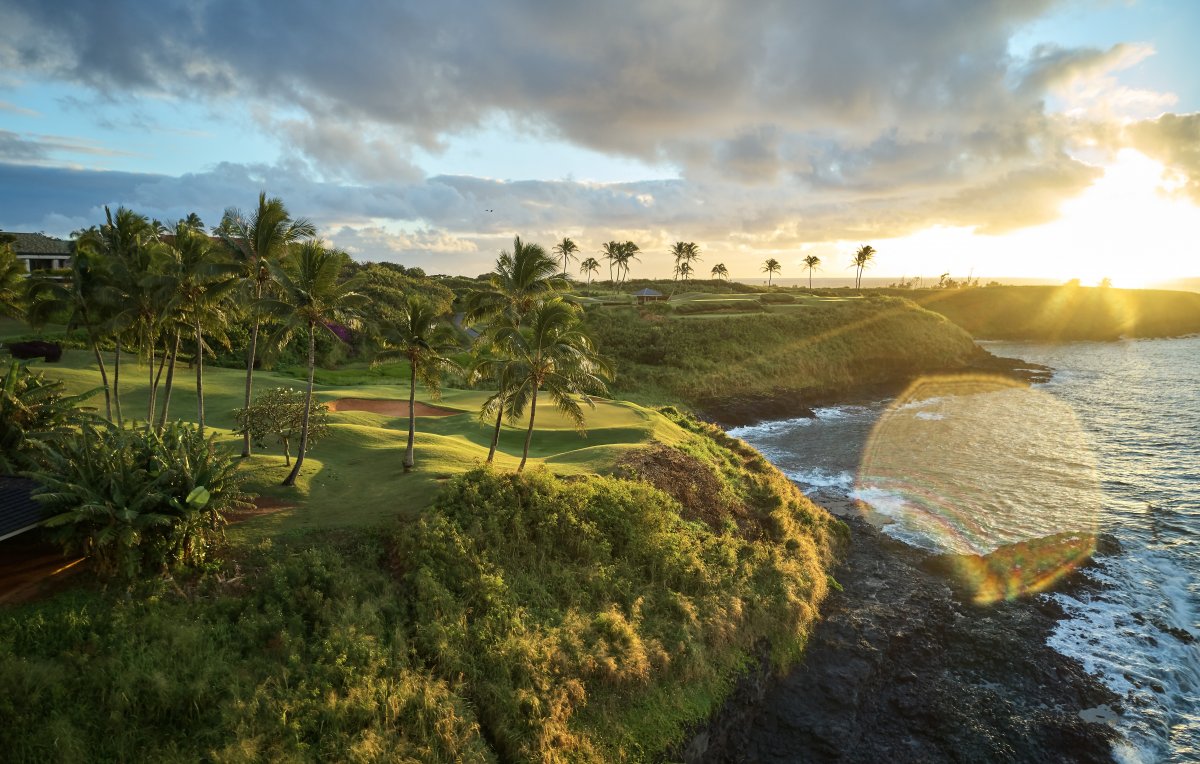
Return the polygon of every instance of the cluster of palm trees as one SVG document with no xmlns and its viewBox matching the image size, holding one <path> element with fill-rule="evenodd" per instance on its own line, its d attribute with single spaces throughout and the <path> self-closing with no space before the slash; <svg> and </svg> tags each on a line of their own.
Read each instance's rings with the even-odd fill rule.
<svg viewBox="0 0 1200 764">
<path fill-rule="evenodd" d="M 581 402 L 594 407 L 591 395 L 607 393 L 605 380 L 613 378 L 612 364 L 599 354 L 582 326 L 582 309 L 562 295 L 570 281 L 559 270 L 559 263 L 536 244 L 526 243 L 516 236 L 512 251 L 501 253 L 487 287 L 468 294 L 463 321 L 482 329 L 476 340 L 470 374 L 472 381 L 487 380 L 496 388 L 481 407 L 480 418 L 494 424 L 487 462 L 493 462 L 503 421 L 520 421 L 528 410 L 528 424 L 518 471 L 525 469 L 541 394 L 548 396 L 560 413 L 566 415 L 582 433 L 585 421 Z M 632 256 L 638 251 L 610 241 L 612 251 Z M 561 244 L 554 248 L 557 255 L 564 256 Z"/>
<path fill-rule="evenodd" d="M 123 424 L 120 378 L 122 357 L 132 352 L 148 360 L 149 388 L 146 424 L 161 431 L 168 418 L 176 364 L 181 349 L 190 349 L 196 369 L 199 428 L 204 429 L 202 359 L 211 342 L 228 342 L 224 330 L 234 303 L 228 298 L 239 286 L 240 263 L 186 218 L 169 230 L 128 209 L 119 208 L 115 215 L 106 207 L 104 224 L 80 232 L 71 262 L 71 274 L 65 282 L 34 277 L 27 282 L 27 319 L 36 326 L 65 318 L 69 328 L 82 330 L 99 367 L 105 399 L 105 415 L 112 421 Z M 111 378 L 101 349 L 109 344 L 115 348 Z"/>
<path fill-rule="evenodd" d="M 856 268 L 855 288 L 861 292 L 863 272 L 870 264 L 877 251 L 870 245 L 863 245 L 853 254 L 850 267 Z M 768 285 L 771 284 L 772 276 L 781 272 L 781 265 L 776 259 L 770 258 L 763 263 L 762 271 L 768 274 Z M 820 266 L 821 260 L 818 256 L 809 254 L 802 261 L 809 274 L 809 288 L 812 289 L 812 272 Z"/>
<path fill-rule="evenodd" d="M 687 281 L 695 271 L 692 263 L 701 261 L 699 246 L 694 242 L 677 241 L 671 248 L 670 252 L 674 258 L 674 278 Z"/>
<path fill-rule="evenodd" d="M 168 228 L 128 209 L 106 210 L 104 223 L 79 233 L 68 279 L 7 277 L 0 281 L 0 295 L 36 326 L 60 319 L 84 333 L 101 375 L 106 417 L 120 426 L 126 418 L 121 399 L 121 362 L 132 353 L 147 361 L 149 393 L 145 419 L 147 429 L 162 430 L 167 422 L 177 362 L 190 357 L 195 373 L 198 427 L 205 429 L 204 358 L 218 345 L 231 348 L 226 328 L 236 323 L 247 327 L 245 407 L 251 406 L 256 361 L 299 337 L 307 345 L 307 382 L 298 456 L 283 485 L 295 484 L 307 451 L 318 334 L 344 328 L 365 330 L 372 338 L 376 361 L 402 357 L 410 363 L 409 429 L 404 468 L 414 466 L 415 396 L 419 385 L 438 398 L 442 373 L 461 369 L 451 358 L 464 347 L 447 316 L 426 295 L 408 294 L 400 310 L 367 326 L 363 276 L 345 278 L 350 257 L 321 243 L 311 222 L 292 218 L 281 200 L 262 194 L 250 215 L 231 207 L 210 236 L 194 214 Z M 569 283 L 557 259 L 517 237 L 512 252 L 502 253 L 486 286 L 466 295 L 465 322 L 479 326 L 470 372 L 473 379 L 494 381 L 496 390 L 483 405 L 481 416 L 496 422 L 488 462 L 494 459 L 501 422 L 529 418 L 519 470 L 527 463 L 539 403 L 546 397 L 582 431 L 585 422 L 581 404 L 594 405 L 590 396 L 605 391 L 613 370 L 583 330 L 581 308 L 563 297 Z M 614 265 L 626 274 L 637 245 L 616 244 Z M 568 238 L 553 248 L 565 267 L 578 248 Z M 243 437 L 242 456 L 252 455 L 249 433 Z"/>
</svg>

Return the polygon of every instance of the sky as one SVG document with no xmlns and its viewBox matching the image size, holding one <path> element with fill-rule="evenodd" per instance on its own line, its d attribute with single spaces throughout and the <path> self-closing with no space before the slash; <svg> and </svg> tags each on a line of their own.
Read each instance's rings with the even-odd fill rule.
<svg viewBox="0 0 1200 764">
<path fill-rule="evenodd" d="M 107 204 L 169 222 L 195 211 L 211 226 L 230 207 L 250 209 L 261 191 L 282 198 L 293 215 L 313 220 L 326 241 L 364 260 L 389 260 L 439 273 L 486 273 L 515 235 L 547 246 L 571 236 L 586 258 L 608 240 L 634 240 L 643 250 L 631 276 L 670 276 L 672 242 L 696 241 L 702 251 L 701 273 L 722 262 L 736 279 L 756 280 L 767 257 L 779 260 L 785 277 L 802 277 L 804 256 L 820 257 L 819 277 L 848 277 L 850 253 L 867 242 L 879 252 L 868 275 L 1111 280 L 1126 287 L 1200 273 L 1200 49 L 1190 37 L 1200 26 L 1200 4 L 1191 0 L 608 0 L 602 4 L 545 0 L 411 2 L 374 0 L 323 2 L 0 0 L 0 230 L 64 234 L 100 222 Z"/>
</svg>

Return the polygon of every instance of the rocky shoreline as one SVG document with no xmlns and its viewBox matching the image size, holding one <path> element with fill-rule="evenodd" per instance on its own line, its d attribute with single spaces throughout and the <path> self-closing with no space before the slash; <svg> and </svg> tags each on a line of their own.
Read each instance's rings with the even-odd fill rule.
<svg viewBox="0 0 1200 764">
<path fill-rule="evenodd" d="M 1038 596 L 984 607 L 973 605 L 947 574 L 946 557 L 927 553 L 889 538 L 848 502 L 826 502 L 851 528 L 851 540 L 835 576 L 843 588 L 829 596 L 802 663 L 784 677 L 773 677 L 763 668 L 745 675 L 723 708 L 676 755 L 689 762 L 1004 762 L 1112 762 L 1111 743 L 1119 737 L 1110 724 L 1119 712 L 1118 698 L 1082 669 L 1081 664 L 1050 649 L 1045 640 L 1063 614 L 1052 598 Z M 1092 584 L 1077 572 L 1059 583 L 1058 590 L 1077 590 Z"/>
</svg>

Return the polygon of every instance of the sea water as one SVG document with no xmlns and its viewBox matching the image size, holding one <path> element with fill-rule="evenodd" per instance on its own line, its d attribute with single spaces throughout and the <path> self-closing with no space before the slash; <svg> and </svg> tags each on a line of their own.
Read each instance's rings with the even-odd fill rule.
<svg viewBox="0 0 1200 764">
<path fill-rule="evenodd" d="M 1098 555 L 1088 574 L 1102 584 L 1088 595 L 1028 594 L 1057 597 L 1067 614 L 1049 639 L 1050 647 L 1077 659 L 1123 699 L 1117 726 L 1125 738 L 1113 752 L 1123 762 L 1200 761 L 1200 444 L 1200 338 L 1061 344 L 985 343 L 991 352 L 1054 367 L 1052 380 L 1027 390 L 997 383 L 932 380 L 898 399 L 816 410 L 816 418 L 773 421 L 730 431 L 756 447 L 817 501 L 824 496 L 858 498 L 889 522 L 884 531 L 905 542 L 934 551 L 984 554 L 999 546 L 1064 533 L 1107 535 L 1118 543 Z"/>
</svg>

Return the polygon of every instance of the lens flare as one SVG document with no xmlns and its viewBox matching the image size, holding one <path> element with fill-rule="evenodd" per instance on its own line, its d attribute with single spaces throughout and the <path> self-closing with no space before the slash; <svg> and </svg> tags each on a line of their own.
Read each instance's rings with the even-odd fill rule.
<svg viewBox="0 0 1200 764">
<path fill-rule="evenodd" d="M 934 550 L 956 554 L 954 568 L 980 605 L 1044 590 L 1088 558 L 1094 550 L 1102 498 L 1092 449 L 1071 408 L 1051 395 L 1006 378 L 991 376 L 940 376 L 920 378 L 882 414 L 864 448 L 855 493 L 896 523 L 889 528 L 897 536 Z"/>
</svg>

